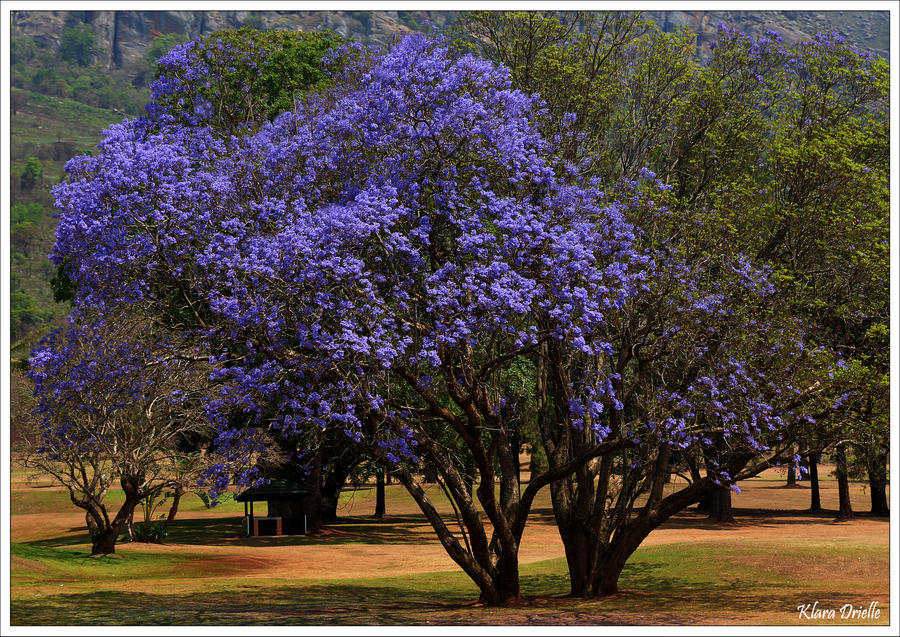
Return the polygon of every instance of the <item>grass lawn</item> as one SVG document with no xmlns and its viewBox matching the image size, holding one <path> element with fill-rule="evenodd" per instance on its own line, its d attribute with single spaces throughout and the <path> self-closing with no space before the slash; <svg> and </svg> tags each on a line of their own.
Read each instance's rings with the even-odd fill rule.
<svg viewBox="0 0 900 637">
<path fill-rule="evenodd" d="M 21 476 L 12 476 L 11 625 L 559 625 L 749 624 L 754 625 L 888 624 L 889 618 L 889 581 L 888 520 L 861 515 L 850 522 L 835 522 L 833 511 L 816 517 L 798 510 L 809 492 L 784 488 L 778 478 L 749 480 L 736 500 L 738 523 L 724 527 L 710 523 L 699 513 L 686 511 L 653 533 L 627 564 L 616 595 L 596 600 L 569 599 L 566 565 L 546 497 L 536 503 L 535 515 L 526 531 L 521 552 L 522 605 L 499 608 L 477 606 L 477 588 L 449 559 L 408 496 L 397 484 L 388 488 L 388 519 L 371 519 L 374 490 L 367 487 L 346 493 L 340 511 L 342 518 L 319 536 L 241 538 L 237 532 L 244 505 L 231 501 L 209 510 L 199 498 L 186 496 L 164 545 L 121 542 L 114 557 L 90 557 L 82 515 L 67 501 L 65 493 L 45 481 L 28 482 Z M 839 608 L 847 604 L 866 608 L 875 600 L 881 616 L 872 620 L 841 620 Z M 837 618 L 829 621 L 801 617 L 796 607 L 817 602 L 819 608 L 836 609 Z M 864 511 L 867 494 L 855 483 L 853 504 Z M 833 484 L 824 484 L 823 503 L 832 507 Z"/>
</svg>

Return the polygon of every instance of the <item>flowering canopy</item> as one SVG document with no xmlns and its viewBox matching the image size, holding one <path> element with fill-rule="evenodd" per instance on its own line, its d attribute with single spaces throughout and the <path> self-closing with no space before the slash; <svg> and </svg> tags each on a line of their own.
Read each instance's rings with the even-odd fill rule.
<svg viewBox="0 0 900 637">
<path fill-rule="evenodd" d="M 217 334 L 253 333 L 257 338 L 245 343 L 245 364 L 229 370 L 244 406 L 278 396 L 281 427 L 338 422 L 350 430 L 360 424 L 346 404 L 347 391 L 362 392 L 394 366 L 407 366 L 422 378 L 441 365 L 445 351 L 492 342 L 493 358 L 534 346 L 543 336 L 533 318 L 541 313 L 550 321 L 541 329 L 591 352 L 609 347 L 591 336 L 609 308 L 620 307 L 641 274 L 633 267 L 643 260 L 628 248 L 633 235 L 615 204 L 604 206 L 600 192 L 558 180 L 547 147 L 530 125 L 536 99 L 509 89 L 508 73 L 470 55 L 454 61 L 446 48 L 430 45 L 424 37 L 409 37 L 362 75 L 357 85 L 284 114 L 250 138 L 221 140 L 205 127 L 164 126 L 155 132 L 144 119 L 110 128 L 98 156 L 71 162 L 72 183 L 57 188 L 57 203 L 64 209 L 53 259 L 66 265 L 83 305 L 159 300 L 177 289 L 196 302 L 203 322 L 214 315 Z M 310 385 L 306 378 L 338 364 L 347 372 L 336 395 Z M 285 367 L 297 369 L 304 380 L 288 389 L 280 378 Z M 354 395 L 380 408 L 377 395 Z"/>
<path fill-rule="evenodd" d="M 113 553 L 119 533 L 140 501 L 180 485 L 195 483 L 212 463 L 215 453 L 201 454 L 187 442 L 209 441 L 214 433 L 196 405 L 209 386 L 209 370 L 200 349 L 181 342 L 178 336 L 161 329 L 136 312 L 119 313 L 112 311 L 105 317 L 91 319 L 80 313 L 68 326 L 45 337 L 29 359 L 29 374 L 40 402 L 35 414 L 40 420 L 40 440 L 35 442 L 35 455 L 27 463 L 55 477 L 68 490 L 72 503 L 86 510 L 95 530 L 92 534 L 93 553 Z M 126 496 L 116 515 L 111 516 L 104 501 L 105 493 L 118 482 Z"/>
<path fill-rule="evenodd" d="M 358 440 L 365 408 L 401 422 L 386 442 L 393 459 L 412 456 L 408 420 L 387 406 L 398 389 L 387 380 L 393 374 L 416 379 L 413 389 L 442 395 L 455 383 L 488 382 L 491 373 L 551 336 L 584 355 L 612 354 L 610 316 L 661 276 L 680 290 L 661 336 L 670 339 L 703 316 L 724 316 L 733 297 L 716 291 L 724 282 L 702 288 L 700 270 L 636 248 L 634 229 L 624 221 L 623 207 L 641 201 L 637 191 L 608 194 L 573 181 L 531 123 L 540 106 L 536 98 L 511 89 L 507 71 L 472 56 L 456 57 L 423 36 L 410 36 L 372 63 L 346 69 L 338 89 L 300 104 L 251 136 L 223 138 L 213 127 L 137 119 L 109 128 L 98 156 L 74 159 L 67 167 L 73 179 L 55 190 L 62 214 L 53 259 L 64 267 L 78 290 L 77 304 L 101 307 L 119 301 L 168 304 L 177 297 L 208 338 L 225 337 L 236 360 L 222 372 L 231 382 L 229 391 L 208 406 L 227 443 L 229 415 L 237 408 L 268 418 L 285 431 L 336 425 Z M 573 378 L 567 414 L 574 426 L 591 426 L 601 441 L 609 434 L 602 410 L 622 407 L 609 372 Z M 767 285 L 744 259 L 730 266 L 735 281 L 765 294 Z M 480 404 L 488 419 L 498 412 L 506 398 L 496 388 Z M 663 419 L 677 435 L 685 415 Z M 735 360 L 727 378 L 741 378 L 742 364 Z M 685 396 L 666 392 L 664 401 L 683 402 Z"/>
<path fill-rule="evenodd" d="M 508 71 L 476 57 L 458 54 L 442 42 L 413 34 L 381 56 L 347 55 L 330 92 L 308 97 L 253 132 L 222 134 L 202 108 L 184 122 L 163 108 L 150 109 L 151 116 L 110 127 L 96 157 L 76 158 L 67 167 L 72 179 L 55 190 L 61 216 L 53 258 L 75 284 L 76 304 L 104 310 L 123 302 L 165 310 L 172 325 L 201 337 L 210 345 L 221 391 L 206 401 L 207 416 L 218 426 L 220 448 L 238 458 L 259 450 L 246 426 L 270 425 L 288 434 L 335 426 L 397 468 L 426 456 L 438 464 L 472 536 L 468 558 L 437 516 L 429 516 L 449 552 L 485 591 L 514 564 L 528 507 L 508 487 L 498 502 L 493 489 L 496 464 L 508 486 L 517 457 L 509 450 L 515 424 L 501 416 L 511 405 L 510 373 L 550 347 L 559 364 L 554 405 L 559 424 L 584 436 L 588 446 L 552 474 L 560 478 L 607 449 L 664 443 L 684 447 L 723 431 L 757 450 L 767 448 L 781 421 L 765 371 L 781 347 L 767 342 L 765 326 L 733 336 L 747 298 L 765 298 L 772 292 L 764 276 L 742 258 L 722 263 L 717 281 L 705 265 L 686 264 L 625 221 L 630 207 L 665 216 L 650 200 L 658 183 L 645 190 L 636 181 L 606 192 L 577 178 L 577 168 L 561 163 L 534 124 L 542 106 L 536 97 L 511 89 Z M 448 427 L 473 456 L 483 483 L 477 494 L 499 542 L 490 544 L 462 479 L 438 439 Z M 642 361 L 670 361 L 668 381 L 647 383 Z M 431 506 L 412 482 L 405 482 L 428 516 Z M 169 56 L 190 65 L 191 44 Z M 157 91 L 160 101 L 178 93 L 174 88 Z M 217 489 L 228 485 L 222 464 Z"/>
</svg>

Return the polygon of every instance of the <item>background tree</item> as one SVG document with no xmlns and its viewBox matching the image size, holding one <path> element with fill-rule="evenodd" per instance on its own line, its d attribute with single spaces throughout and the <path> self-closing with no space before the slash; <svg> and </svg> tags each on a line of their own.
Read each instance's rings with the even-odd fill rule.
<svg viewBox="0 0 900 637">
<path fill-rule="evenodd" d="M 283 112 L 293 109 L 296 101 L 303 93 L 320 89 L 327 80 L 321 60 L 341 42 L 340 37 L 330 31 L 314 32 L 259 31 L 244 28 L 236 31 L 220 31 L 202 40 L 194 40 L 174 48 L 157 61 L 157 78 L 151 87 L 154 101 L 149 105 L 153 118 L 164 112 L 190 125 L 209 124 L 225 135 L 247 126 L 257 126 Z"/>
<path fill-rule="evenodd" d="M 210 436 L 200 400 L 208 387 L 208 370 L 199 351 L 175 346 L 171 335 L 144 320 L 114 314 L 104 319 L 81 323 L 50 334 L 32 353 L 29 372 L 38 398 L 39 438 L 31 440 L 26 465 L 51 476 L 67 489 L 72 503 L 86 511 L 92 528 L 92 554 L 114 554 L 117 540 L 138 503 L 181 484 L 188 473 L 197 481 L 213 455 L 179 453 L 177 446 L 185 436 Z M 114 485 L 121 486 L 126 498 L 114 516 L 108 509 L 103 499 Z"/>
<path fill-rule="evenodd" d="M 95 47 L 96 36 L 88 24 L 82 23 L 74 26 L 65 28 L 62 33 L 59 54 L 62 59 L 76 64 L 83 67 L 88 66 L 92 63 Z"/>
<path fill-rule="evenodd" d="M 43 166 L 39 159 L 35 157 L 29 157 L 24 166 L 20 175 L 20 186 L 22 190 L 29 191 L 33 189 L 35 185 L 43 180 Z"/>
</svg>

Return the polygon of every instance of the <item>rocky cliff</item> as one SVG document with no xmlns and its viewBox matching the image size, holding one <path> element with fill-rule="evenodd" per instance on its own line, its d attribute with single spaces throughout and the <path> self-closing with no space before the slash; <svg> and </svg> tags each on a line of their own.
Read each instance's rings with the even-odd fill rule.
<svg viewBox="0 0 900 637">
<path fill-rule="evenodd" d="M 440 27 L 455 22 L 456 12 L 449 11 L 93 11 L 17 11 L 12 14 L 13 35 L 28 34 L 42 46 L 58 47 L 63 29 L 79 22 L 90 24 L 96 36 L 98 61 L 108 68 L 126 68 L 138 64 L 155 37 L 169 33 L 176 33 L 191 37 L 208 34 L 218 30 L 245 26 L 306 31 L 329 29 L 366 43 L 383 45 L 404 32 L 423 29 L 426 21 Z M 862 49 L 887 57 L 889 48 L 889 11 L 653 11 L 647 13 L 664 31 L 684 26 L 696 35 L 701 53 L 714 38 L 720 22 L 753 35 L 759 35 L 770 29 L 779 31 L 787 42 L 807 39 L 818 32 L 838 32 Z"/>
</svg>

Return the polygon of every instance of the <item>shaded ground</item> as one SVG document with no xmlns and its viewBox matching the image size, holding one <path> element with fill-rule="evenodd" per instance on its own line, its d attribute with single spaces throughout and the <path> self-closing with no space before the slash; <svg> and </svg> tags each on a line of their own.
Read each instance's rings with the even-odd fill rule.
<svg viewBox="0 0 900 637">
<path fill-rule="evenodd" d="M 365 487 L 347 494 L 340 510 L 343 518 L 320 536 L 241 538 L 238 534 L 243 508 L 233 501 L 209 510 L 197 498 L 185 500 L 165 545 L 120 543 L 116 559 L 90 559 L 83 515 L 67 502 L 65 493 L 46 482 L 27 481 L 24 475 L 12 475 L 11 529 L 14 546 L 11 568 L 12 623 L 52 624 L 76 615 L 83 624 L 504 624 L 596 625 L 601 624 L 822 624 L 799 616 L 797 606 L 818 601 L 818 607 L 838 610 L 834 624 L 854 623 L 840 618 L 840 606 L 867 607 L 875 600 L 882 615 L 873 623 L 887 624 L 889 614 L 888 519 L 861 515 L 850 521 L 835 521 L 837 498 L 834 482 L 823 481 L 822 503 L 833 510 L 814 515 L 802 511 L 809 505 L 809 489 L 783 487 L 783 477 L 774 473 L 746 482 L 734 499 L 736 524 L 716 525 L 694 510 L 684 511 L 653 533 L 627 565 L 618 595 L 595 601 L 562 599 L 569 590 L 564 555 L 546 494 L 538 501 L 521 546 L 522 588 L 528 602 L 522 607 L 497 609 L 472 606 L 478 592 L 447 555 L 411 500 L 396 484 L 388 487 L 388 519 L 373 521 L 374 489 Z M 853 484 L 854 508 L 867 511 L 869 499 L 861 484 Z"/>
</svg>

